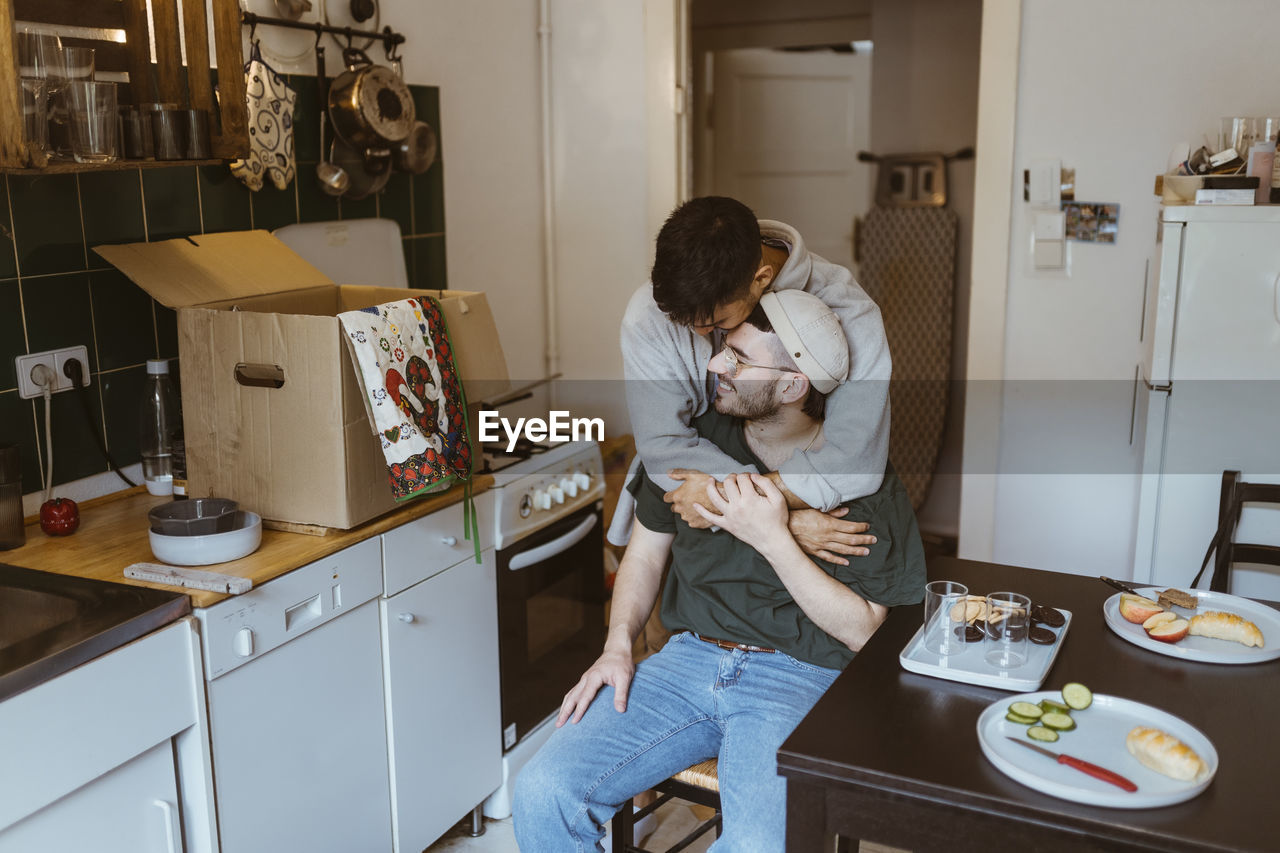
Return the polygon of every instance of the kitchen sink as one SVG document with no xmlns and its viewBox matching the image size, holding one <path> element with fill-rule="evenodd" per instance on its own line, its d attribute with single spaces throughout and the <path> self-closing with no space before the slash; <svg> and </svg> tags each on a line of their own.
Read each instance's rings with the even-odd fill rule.
<svg viewBox="0 0 1280 853">
<path fill-rule="evenodd" d="M 0 564 L 0 702 L 140 637 L 191 612 L 190 599 L 184 594 L 51 573 Z"/>
</svg>

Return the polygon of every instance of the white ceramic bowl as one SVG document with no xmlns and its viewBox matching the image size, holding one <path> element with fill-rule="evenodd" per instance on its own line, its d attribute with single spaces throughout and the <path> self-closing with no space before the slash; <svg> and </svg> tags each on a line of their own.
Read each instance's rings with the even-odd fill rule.
<svg viewBox="0 0 1280 853">
<path fill-rule="evenodd" d="M 246 511 L 243 515 L 243 526 L 230 531 L 192 536 L 171 536 L 149 531 L 151 551 L 158 560 L 172 565 L 189 566 L 208 565 L 236 560 L 254 552 L 261 542 L 262 524 L 260 516 L 255 513 Z"/>
</svg>

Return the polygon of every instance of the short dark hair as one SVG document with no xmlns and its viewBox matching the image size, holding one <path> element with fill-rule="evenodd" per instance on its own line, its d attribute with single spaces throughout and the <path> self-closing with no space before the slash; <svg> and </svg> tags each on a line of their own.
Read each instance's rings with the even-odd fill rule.
<svg viewBox="0 0 1280 853">
<path fill-rule="evenodd" d="M 655 303 L 675 324 L 692 325 L 712 319 L 718 306 L 738 299 L 745 295 L 761 261 L 761 234 L 756 216 L 747 206 L 732 198 L 708 196 L 691 199 L 680 206 L 668 217 L 658 234 L 651 277 Z"/>
<path fill-rule="evenodd" d="M 777 366 L 803 374 L 777 335 L 762 305 L 757 305 L 745 321 L 762 332 L 775 335 L 772 341 L 772 350 L 779 362 Z M 808 393 L 802 404 L 803 413 L 816 420 L 824 419 L 827 394 L 818 391 L 810 381 Z"/>
</svg>

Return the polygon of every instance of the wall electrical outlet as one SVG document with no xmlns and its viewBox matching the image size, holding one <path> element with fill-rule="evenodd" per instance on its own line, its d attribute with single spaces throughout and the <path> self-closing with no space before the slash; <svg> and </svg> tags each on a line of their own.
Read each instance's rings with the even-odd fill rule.
<svg viewBox="0 0 1280 853">
<path fill-rule="evenodd" d="M 82 345 L 20 356 L 15 359 L 20 398 L 27 399 L 41 396 L 43 392 L 42 386 L 38 385 L 32 375 L 37 365 L 43 364 L 54 374 L 53 394 L 74 388 L 73 380 L 64 373 L 65 364 L 76 359 L 82 364 L 83 386 L 88 387 L 91 383 L 91 378 L 86 346 Z"/>
</svg>

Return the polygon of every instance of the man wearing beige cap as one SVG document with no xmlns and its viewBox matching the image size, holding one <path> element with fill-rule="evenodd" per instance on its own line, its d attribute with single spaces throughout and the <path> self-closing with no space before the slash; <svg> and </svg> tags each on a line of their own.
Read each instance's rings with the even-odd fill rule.
<svg viewBox="0 0 1280 853">
<path fill-rule="evenodd" d="M 720 529 L 696 529 L 671 512 L 659 487 L 642 477 L 634 530 L 615 583 L 610 629 L 603 654 L 565 697 L 553 736 L 516 780 L 515 831 L 522 851 L 595 849 L 612 814 L 635 795 L 696 762 L 717 758 L 724 826 L 712 850 L 781 851 L 784 846 L 786 789 L 776 770 L 776 750 L 884 619 L 889 607 L 920 601 L 925 577 L 923 551 L 910 501 L 891 468 L 873 495 L 847 502 L 850 518 L 871 523 L 878 539 L 853 567 L 818 560 L 803 553 L 787 529 L 787 502 L 769 478 L 756 474 L 729 474 L 722 493 L 712 484 L 703 517 Z M 698 433 L 743 465 L 769 471 L 790 454 L 823 445 L 825 400 L 849 375 L 849 351 L 839 319 L 820 299 L 798 289 L 764 294 L 746 319 L 730 332 L 709 367 L 719 380 L 714 406 L 694 422 Z M 654 604 L 668 555 L 672 561 L 662 596 L 662 620 L 675 634 L 660 652 L 633 666 L 631 649 Z"/>
<path fill-rule="evenodd" d="M 715 378 L 706 368 L 728 332 L 740 324 L 766 292 L 804 291 L 819 297 L 839 317 L 850 352 L 848 380 L 831 394 L 825 442 L 796 452 L 765 471 L 788 498 L 793 532 L 808 553 L 843 564 L 845 555 L 862 555 L 877 532 L 839 518 L 839 503 L 877 492 L 888 458 L 890 356 L 880 311 L 847 270 L 809 251 L 799 232 L 784 223 L 759 219 L 747 206 L 732 198 L 712 196 L 690 199 L 672 212 L 657 235 L 650 283 L 637 289 L 622 321 L 621 340 L 627 399 L 639 459 L 682 519 L 696 527 L 709 524 L 692 508 L 698 502 L 707 508 L 706 483 L 745 468 L 697 432 L 692 423 L 715 400 Z M 631 519 L 630 494 L 623 493 L 608 534 L 610 543 L 625 545 Z"/>
</svg>

